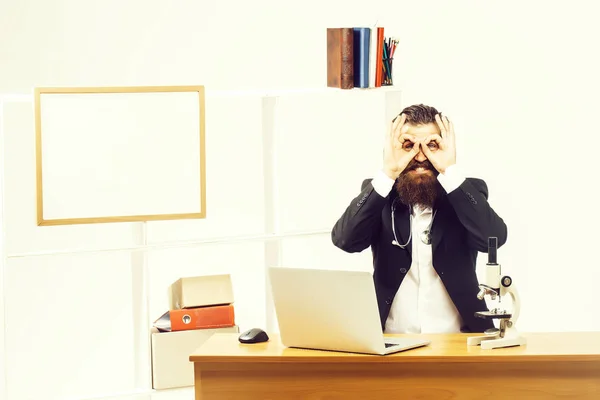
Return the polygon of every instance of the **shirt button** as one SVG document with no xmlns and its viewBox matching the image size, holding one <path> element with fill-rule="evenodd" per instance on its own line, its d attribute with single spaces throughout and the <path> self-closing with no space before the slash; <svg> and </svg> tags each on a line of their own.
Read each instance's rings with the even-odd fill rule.
<svg viewBox="0 0 600 400">
<path fill-rule="evenodd" d="M 407 272 L 406 268 L 401 268 L 400 271 L 402 273 L 406 273 Z"/>
<path fill-rule="evenodd" d="M 390 299 L 386 299 L 386 304 L 389 305 L 391 304 L 391 300 Z"/>
</svg>

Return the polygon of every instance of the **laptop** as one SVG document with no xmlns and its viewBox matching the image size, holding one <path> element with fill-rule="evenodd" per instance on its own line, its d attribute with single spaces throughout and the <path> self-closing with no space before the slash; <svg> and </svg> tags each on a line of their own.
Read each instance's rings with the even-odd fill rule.
<svg viewBox="0 0 600 400">
<path fill-rule="evenodd" d="M 391 354 L 428 345 L 430 341 L 417 337 L 384 337 L 379 315 L 373 279 L 371 272 L 277 267 L 269 267 L 269 275 L 274 304 L 280 332 L 280 337 L 284 346 L 288 347 L 380 355 Z"/>
</svg>

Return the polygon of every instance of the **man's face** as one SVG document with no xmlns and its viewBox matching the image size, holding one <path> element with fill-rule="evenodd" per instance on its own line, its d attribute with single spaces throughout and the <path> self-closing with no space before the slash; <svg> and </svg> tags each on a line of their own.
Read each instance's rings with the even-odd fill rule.
<svg viewBox="0 0 600 400">
<path fill-rule="evenodd" d="M 403 172 L 402 174 L 407 175 L 407 178 L 416 182 L 426 182 L 436 177 L 438 173 L 422 151 L 422 149 L 411 161 Z M 408 124 L 403 127 L 403 133 L 417 141 L 424 141 L 432 135 L 440 134 L 440 128 L 434 123 L 428 123 L 430 124 L 418 125 L 412 125 Z M 410 151 L 415 144 L 412 141 L 408 140 L 403 143 L 403 149 L 406 151 Z M 434 142 L 430 142 L 427 146 L 433 151 L 437 151 L 437 144 Z"/>
<path fill-rule="evenodd" d="M 440 192 L 440 185 L 437 179 L 438 172 L 424 154 L 422 149 L 410 162 L 405 169 L 400 175 L 397 182 L 396 189 L 401 199 L 405 204 L 412 205 L 418 204 L 428 207 L 432 206 Z M 425 141 L 430 135 L 440 134 L 439 127 L 434 122 L 429 124 L 417 125 L 406 124 L 402 129 L 401 133 L 413 139 L 415 141 L 406 140 L 403 144 L 403 150 L 410 151 L 417 141 Z M 433 151 L 437 151 L 437 144 L 431 141 L 427 146 Z"/>
</svg>

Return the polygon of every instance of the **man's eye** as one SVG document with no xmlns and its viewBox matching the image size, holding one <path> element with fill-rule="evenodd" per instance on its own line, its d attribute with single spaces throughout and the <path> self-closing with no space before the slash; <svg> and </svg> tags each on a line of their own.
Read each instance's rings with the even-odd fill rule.
<svg viewBox="0 0 600 400">
<path fill-rule="evenodd" d="M 433 142 L 429 142 L 427 146 L 431 149 L 434 149 L 438 147 L 437 143 Z"/>
<path fill-rule="evenodd" d="M 413 147 L 413 143 L 409 141 L 405 141 L 403 144 L 403 148 L 407 149 L 411 149 Z"/>
</svg>

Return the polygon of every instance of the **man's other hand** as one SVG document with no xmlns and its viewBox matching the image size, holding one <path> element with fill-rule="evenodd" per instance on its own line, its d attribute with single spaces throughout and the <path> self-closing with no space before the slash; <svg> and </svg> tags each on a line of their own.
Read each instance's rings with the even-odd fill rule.
<svg viewBox="0 0 600 400">
<path fill-rule="evenodd" d="M 435 134 L 428 137 L 421 143 L 422 151 L 439 173 L 444 174 L 447 168 L 456 163 L 456 152 L 454 128 L 452 122 L 445 116 L 441 117 L 438 113 L 435 118 L 440 130 L 440 135 Z"/>
<path fill-rule="evenodd" d="M 406 116 L 402 114 L 393 120 L 385 138 L 384 153 L 383 172 L 390 178 L 394 180 L 399 176 L 410 162 L 419 152 L 420 148 L 418 140 L 413 136 L 405 133 L 405 129 Z"/>
</svg>

